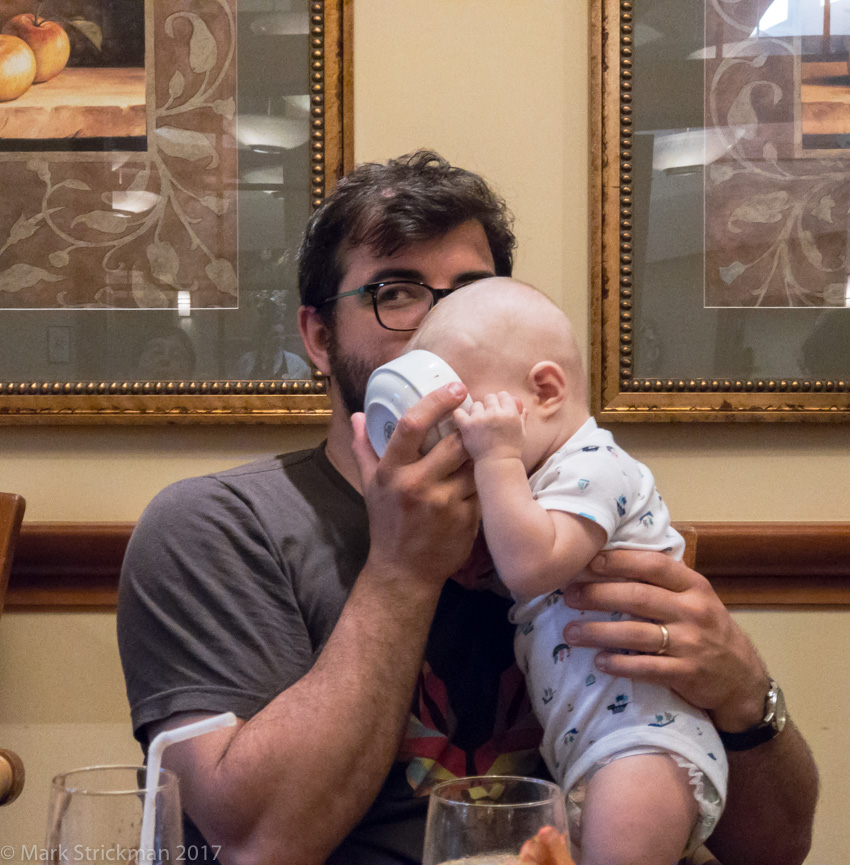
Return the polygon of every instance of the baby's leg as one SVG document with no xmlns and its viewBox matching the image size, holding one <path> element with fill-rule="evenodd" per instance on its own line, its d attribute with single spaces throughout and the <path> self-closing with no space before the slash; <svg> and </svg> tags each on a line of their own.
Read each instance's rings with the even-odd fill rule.
<svg viewBox="0 0 850 865">
<path fill-rule="evenodd" d="M 619 758 L 597 771 L 588 784 L 581 819 L 581 848 L 580 865 L 675 865 L 682 856 L 698 815 L 698 807 L 686 769 L 681 768 L 669 757 L 663 754 L 648 754 Z"/>
</svg>

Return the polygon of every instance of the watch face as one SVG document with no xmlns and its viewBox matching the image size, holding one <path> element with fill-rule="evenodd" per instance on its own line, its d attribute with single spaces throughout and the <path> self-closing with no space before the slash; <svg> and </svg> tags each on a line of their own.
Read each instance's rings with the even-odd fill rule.
<svg viewBox="0 0 850 865">
<path fill-rule="evenodd" d="M 764 724 L 773 728 L 778 732 L 781 732 L 785 725 L 787 715 L 784 696 L 782 689 L 771 679 L 770 688 L 768 695 Z"/>
<path fill-rule="evenodd" d="M 776 696 L 776 700 L 774 716 L 772 723 L 776 730 L 781 733 L 785 725 L 787 716 L 785 700 L 783 691 L 778 686 L 775 686 Z"/>
</svg>

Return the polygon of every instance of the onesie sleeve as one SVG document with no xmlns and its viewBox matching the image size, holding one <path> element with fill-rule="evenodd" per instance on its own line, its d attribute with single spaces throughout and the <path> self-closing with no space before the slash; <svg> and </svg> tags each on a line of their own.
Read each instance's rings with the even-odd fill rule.
<svg viewBox="0 0 850 865">
<path fill-rule="evenodd" d="M 629 506 L 627 491 L 628 483 L 626 472 L 631 467 L 621 461 L 618 453 L 608 448 L 596 446 L 561 455 L 560 459 L 552 461 L 531 478 L 532 493 L 539 505 L 548 510 L 557 510 L 583 517 L 600 525 L 610 539 Z"/>
<path fill-rule="evenodd" d="M 184 711 L 218 712 L 231 711 L 244 720 L 251 717 L 310 668 L 314 651 L 295 597 L 292 576 L 249 506 L 218 478 L 206 477 L 182 481 L 161 492 L 146 509 L 131 536 L 122 569 L 117 620 L 119 647 L 136 738 L 146 744 L 145 725 Z"/>
</svg>

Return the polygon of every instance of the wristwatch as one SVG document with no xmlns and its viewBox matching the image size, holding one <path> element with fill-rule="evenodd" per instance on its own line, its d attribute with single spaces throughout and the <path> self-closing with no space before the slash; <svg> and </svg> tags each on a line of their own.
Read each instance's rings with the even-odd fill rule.
<svg viewBox="0 0 850 865">
<path fill-rule="evenodd" d="M 756 726 L 744 731 L 732 733 L 718 730 L 719 737 L 727 751 L 745 751 L 756 747 L 774 738 L 784 729 L 787 718 L 786 707 L 783 692 L 775 680 L 769 679 L 769 689 L 765 702 L 765 709 L 762 721 Z"/>
</svg>

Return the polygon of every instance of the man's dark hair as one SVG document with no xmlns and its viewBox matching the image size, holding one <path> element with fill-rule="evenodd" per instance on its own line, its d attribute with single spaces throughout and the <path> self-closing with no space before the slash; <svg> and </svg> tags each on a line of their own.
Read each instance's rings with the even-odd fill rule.
<svg viewBox="0 0 850 865">
<path fill-rule="evenodd" d="M 496 275 L 511 276 L 516 240 L 512 230 L 513 219 L 504 200 L 494 192 L 483 178 L 472 172 L 453 166 L 434 151 L 421 150 L 383 163 L 366 163 L 356 166 L 335 188 L 310 219 L 299 249 L 299 290 L 302 304 L 314 307 L 337 292 L 343 276 L 344 252 L 365 244 L 377 255 L 386 256 L 393 254 L 408 244 L 441 237 L 469 220 L 478 220 L 483 227 L 494 261 Z M 332 305 L 324 307 L 332 315 Z"/>
</svg>

